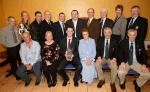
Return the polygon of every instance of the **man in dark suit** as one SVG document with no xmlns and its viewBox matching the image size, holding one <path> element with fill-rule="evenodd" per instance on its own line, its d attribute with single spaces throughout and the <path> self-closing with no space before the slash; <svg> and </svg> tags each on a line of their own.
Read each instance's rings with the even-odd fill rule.
<svg viewBox="0 0 150 92">
<path fill-rule="evenodd" d="M 93 8 L 89 8 L 87 11 L 88 19 L 86 20 L 87 28 L 89 31 L 90 37 L 94 38 L 96 42 L 97 42 L 99 35 L 98 34 L 99 30 L 98 25 L 99 27 L 99 23 L 98 20 L 94 18 L 94 13 L 95 13 Z"/>
<path fill-rule="evenodd" d="M 42 36 L 41 35 L 42 33 L 40 25 L 42 20 L 42 13 L 40 11 L 36 11 L 35 14 L 35 19 L 30 25 L 30 29 L 31 27 L 30 32 L 31 36 L 33 40 L 38 41 L 40 44 L 41 46 L 42 42 Z"/>
<path fill-rule="evenodd" d="M 61 61 L 59 66 L 58 68 L 58 72 L 63 79 L 64 80 L 63 85 L 64 86 L 66 86 L 68 81 L 69 81 L 69 78 L 66 74 L 65 69 L 64 71 L 65 66 L 69 63 L 71 63 L 76 69 L 74 77 L 73 81 L 74 79 L 74 86 L 78 87 L 76 86 L 78 86 L 78 81 L 81 74 L 80 75 L 82 68 L 82 66 L 79 59 L 78 48 L 79 41 L 78 38 L 73 37 L 73 32 L 74 34 L 73 28 L 69 27 L 68 27 L 66 31 L 67 35 L 67 37 L 66 37 L 61 41 L 60 48 Z"/>
<path fill-rule="evenodd" d="M 137 30 L 137 35 L 136 40 L 138 40 L 142 42 L 144 42 L 144 41 L 146 37 L 148 26 L 148 20 L 147 19 L 140 16 L 140 7 L 138 6 L 133 6 L 131 9 L 132 17 L 127 18 L 127 30 L 129 29 L 132 28 L 136 30 Z M 127 31 L 126 32 L 126 38 L 128 38 L 127 35 Z"/>
<path fill-rule="evenodd" d="M 54 23 L 53 30 L 54 28 L 54 35 L 53 33 L 54 37 L 54 40 L 60 45 L 61 40 L 66 36 L 66 27 L 64 21 L 65 23 L 65 15 L 62 11 L 60 14 L 59 12 L 59 20 L 58 21 Z"/>
<path fill-rule="evenodd" d="M 105 36 L 104 35 L 103 33 L 105 32 L 103 32 L 105 27 L 109 27 L 112 28 L 113 26 L 113 20 L 109 19 L 108 17 L 107 19 L 108 10 L 104 8 L 104 9 L 101 10 L 100 13 L 101 18 L 99 20 L 98 18 L 99 26 L 99 39 Z"/>
<path fill-rule="evenodd" d="M 41 28 L 42 34 L 41 34 L 43 39 L 43 43 L 45 39 L 45 35 L 46 31 L 52 31 L 53 34 L 53 22 L 51 20 L 51 15 L 50 11 L 45 11 L 44 14 L 45 19 L 42 21 L 40 27 L 41 25 Z"/>
<path fill-rule="evenodd" d="M 105 82 L 105 80 L 102 69 L 103 64 L 108 64 L 110 69 L 111 69 L 111 88 L 112 92 L 116 92 L 115 81 L 117 74 L 117 68 L 118 68 L 116 60 L 117 44 L 118 43 L 116 39 L 112 37 L 112 31 L 110 27 L 105 27 L 104 30 L 104 37 L 98 40 L 97 49 L 97 54 L 96 67 L 98 75 L 99 81 L 98 85 L 96 86 L 99 88 L 101 88 Z"/>
<path fill-rule="evenodd" d="M 150 78 L 150 73 L 148 69 L 147 67 L 146 69 L 147 57 L 146 52 L 144 46 L 144 44 L 140 41 L 135 40 L 137 35 L 137 31 L 133 29 L 129 29 L 128 31 L 128 35 L 129 39 L 127 39 L 123 40 L 120 44 L 119 55 L 119 61 L 121 61 L 121 63 L 119 67 L 118 74 L 120 81 L 120 85 L 121 89 L 125 89 L 125 77 L 128 72 L 130 68 L 134 70 L 140 74 L 140 76 L 135 80 L 134 81 L 135 88 L 136 92 L 142 92 L 140 91 L 140 87 L 142 87 Z"/>
<path fill-rule="evenodd" d="M 79 14 L 77 10 L 72 10 L 71 15 L 71 19 L 67 20 L 66 22 L 66 26 L 71 26 L 74 30 L 74 35 L 72 36 L 79 38 L 77 39 L 81 39 L 82 38 L 81 31 L 83 28 L 86 28 L 86 24 L 85 21 L 79 18 Z"/>
</svg>

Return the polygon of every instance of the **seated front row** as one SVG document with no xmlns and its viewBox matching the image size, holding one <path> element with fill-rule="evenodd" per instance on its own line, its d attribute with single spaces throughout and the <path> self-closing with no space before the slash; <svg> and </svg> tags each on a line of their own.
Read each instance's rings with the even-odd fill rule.
<svg viewBox="0 0 150 92">
<path fill-rule="evenodd" d="M 66 86 L 68 81 L 69 81 L 69 78 L 66 73 L 65 70 L 66 65 L 70 63 L 71 64 L 76 68 L 75 74 L 73 79 L 74 81 L 74 86 L 78 86 L 78 80 L 81 79 L 85 82 L 89 84 L 91 84 L 93 81 L 97 76 L 98 75 L 99 82 L 97 86 L 99 88 L 101 88 L 105 82 L 102 69 L 103 64 L 108 64 L 108 65 L 111 70 L 111 88 L 112 92 L 116 92 L 115 81 L 117 74 L 117 72 L 120 80 L 120 85 L 122 89 L 125 89 L 125 76 L 130 68 L 134 69 L 136 71 L 140 74 L 139 78 L 135 81 L 134 82 L 136 91 L 139 92 L 141 86 L 145 83 L 150 79 L 150 73 L 148 69 L 146 67 L 146 60 L 147 62 L 146 52 L 144 48 L 144 44 L 137 41 L 135 41 L 137 34 L 136 30 L 129 30 L 128 33 L 129 39 L 127 39 L 123 41 L 118 46 L 118 42 L 111 36 L 112 33 L 111 28 L 108 27 L 104 28 L 104 38 L 100 38 L 98 41 L 97 48 L 97 55 L 96 52 L 96 45 L 94 39 L 90 38 L 89 34 L 87 29 L 83 29 L 82 35 L 83 37 L 84 38 L 79 41 L 77 38 L 73 37 L 73 32 L 74 34 L 73 28 L 69 27 L 66 32 L 67 33 L 67 37 L 62 40 L 59 48 L 58 44 L 53 40 L 52 32 L 48 31 L 47 31 L 45 36 L 46 40 L 43 45 L 41 52 L 40 50 L 40 46 L 38 42 L 32 40 L 29 32 L 27 32 L 23 33 L 23 37 L 24 41 L 21 45 L 20 52 L 22 63 L 17 72 L 18 76 L 20 76 L 24 81 L 27 87 L 30 83 L 31 79 L 27 73 L 27 71 L 33 71 L 36 77 L 36 80 L 35 85 L 39 84 L 41 80 L 41 67 L 43 70 L 43 72 L 47 80 L 48 86 L 48 87 L 55 86 L 57 82 L 57 78 L 56 73 L 58 72 L 63 79 L 63 86 Z M 119 69 L 118 70 L 117 62 L 117 58 L 118 56 L 118 61 L 122 62 L 119 67 Z M 41 56 L 42 54 L 42 58 L 41 60 Z M 79 44 L 79 49 L 78 47 Z M 96 61 L 95 59 L 96 56 Z M 42 61 L 43 63 L 40 62 Z"/>
</svg>

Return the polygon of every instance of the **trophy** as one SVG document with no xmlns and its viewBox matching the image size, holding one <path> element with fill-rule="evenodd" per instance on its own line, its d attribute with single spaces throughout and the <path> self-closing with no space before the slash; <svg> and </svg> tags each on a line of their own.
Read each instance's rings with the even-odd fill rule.
<svg viewBox="0 0 150 92">
<path fill-rule="evenodd" d="M 67 48 L 66 55 L 66 60 L 68 61 L 72 61 L 73 56 L 73 52 L 72 48 Z"/>
</svg>

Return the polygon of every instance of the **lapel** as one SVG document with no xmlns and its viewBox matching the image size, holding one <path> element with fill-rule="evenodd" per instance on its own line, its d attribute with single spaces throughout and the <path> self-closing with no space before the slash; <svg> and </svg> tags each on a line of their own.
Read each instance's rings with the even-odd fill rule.
<svg viewBox="0 0 150 92">
<path fill-rule="evenodd" d="M 138 21 L 140 17 L 138 16 L 136 20 L 134 21 L 133 25 L 135 25 L 140 21 Z"/>
<path fill-rule="evenodd" d="M 63 36 L 63 32 L 61 31 L 63 31 L 61 25 L 59 21 L 58 22 L 58 26 L 59 30 Z M 64 30 L 64 35 L 65 33 L 65 28 Z"/>
</svg>

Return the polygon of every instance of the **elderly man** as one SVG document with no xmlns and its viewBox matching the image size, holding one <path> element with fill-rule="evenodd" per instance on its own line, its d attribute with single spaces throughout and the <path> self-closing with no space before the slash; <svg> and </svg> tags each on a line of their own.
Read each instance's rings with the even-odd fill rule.
<svg viewBox="0 0 150 92">
<path fill-rule="evenodd" d="M 120 59 L 121 63 L 119 67 L 118 74 L 120 81 L 120 85 L 121 89 L 125 89 L 125 77 L 129 70 L 130 69 L 132 69 L 139 73 L 140 75 L 135 81 L 134 79 L 134 83 L 136 92 L 141 92 L 140 87 L 142 87 L 150 78 L 150 73 L 148 69 L 149 68 L 146 68 L 147 57 L 146 52 L 144 46 L 144 44 L 140 41 L 135 40 L 137 36 L 137 31 L 133 29 L 129 29 L 128 31 L 128 35 L 129 39 L 123 40 L 120 44 L 119 57 L 119 61 Z"/>
<path fill-rule="evenodd" d="M 100 13 L 101 18 L 97 21 L 99 21 L 99 39 L 103 37 L 104 37 L 104 36 L 103 32 L 105 27 L 109 27 L 112 28 L 113 26 L 113 21 L 111 19 L 107 18 L 108 12 L 108 10 L 104 8 L 104 9 L 101 10 Z"/>
<path fill-rule="evenodd" d="M 22 65 L 18 68 L 17 73 L 18 76 L 22 78 L 25 83 L 25 86 L 28 86 L 30 83 L 31 79 L 27 73 L 27 71 L 33 71 L 36 77 L 36 80 L 35 85 L 39 85 L 41 80 L 41 73 L 40 66 L 41 62 L 39 61 L 41 61 L 40 50 L 40 46 L 38 42 L 32 40 L 31 37 L 30 33 L 28 32 L 24 32 L 23 35 L 24 42 L 21 45 L 20 51 L 20 55 L 22 63 Z"/>
<path fill-rule="evenodd" d="M 98 40 L 97 49 L 97 54 L 96 67 L 98 75 L 99 81 L 98 85 L 96 86 L 99 88 L 101 88 L 105 82 L 105 80 L 102 69 L 102 65 L 104 64 L 108 64 L 110 69 L 111 69 L 111 88 L 112 92 L 116 92 L 115 81 L 117 74 L 117 68 L 118 68 L 116 60 L 117 54 L 116 55 L 117 47 L 117 41 L 116 39 L 112 37 L 112 31 L 110 27 L 106 27 L 105 29 L 104 27 L 104 37 Z"/>
</svg>

